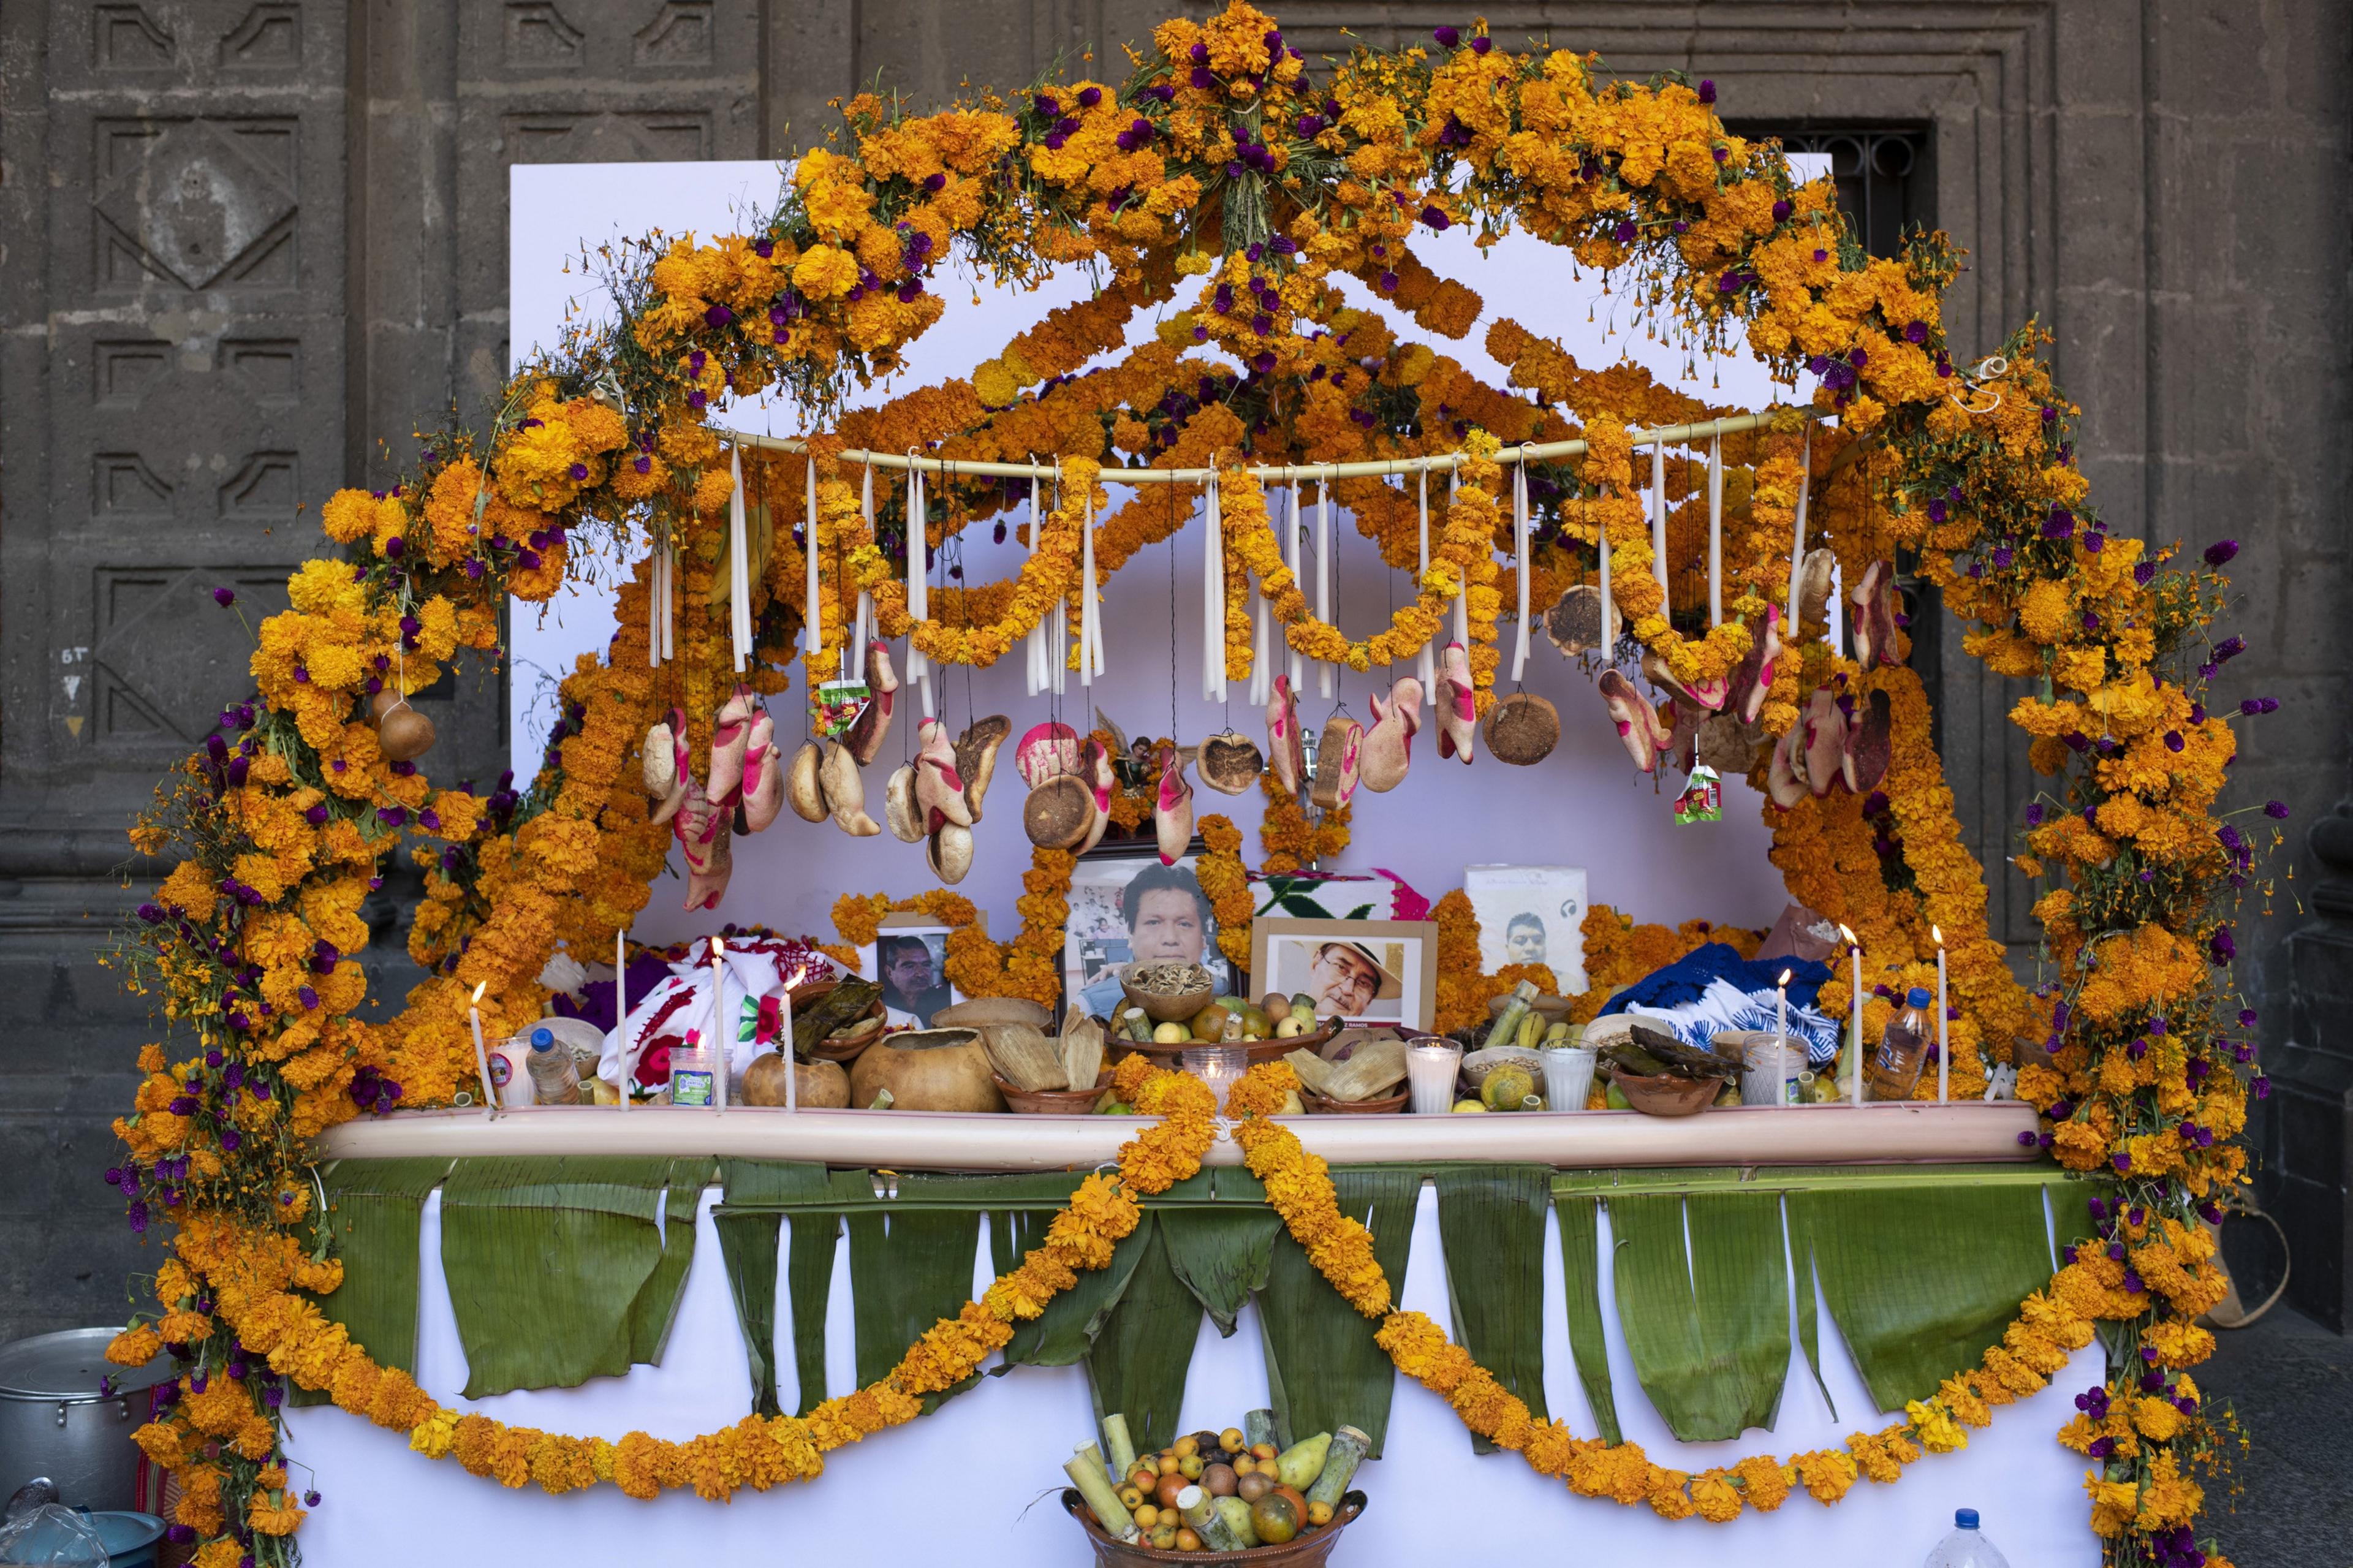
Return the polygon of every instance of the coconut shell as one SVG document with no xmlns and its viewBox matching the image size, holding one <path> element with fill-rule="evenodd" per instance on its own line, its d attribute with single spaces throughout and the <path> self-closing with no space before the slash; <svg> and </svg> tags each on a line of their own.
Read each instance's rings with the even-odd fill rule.
<svg viewBox="0 0 2353 1568">
<path fill-rule="evenodd" d="M 849 1079 L 839 1064 L 821 1060 L 796 1064 L 791 1069 L 797 1079 L 793 1094 L 799 1109 L 844 1109 L 849 1103 Z M 744 1105 L 781 1108 L 786 1104 L 786 1057 L 772 1051 L 756 1058 L 745 1070 L 742 1093 Z"/>
<path fill-rule="evenodd" d="M 970 1029 L 933 1029 L 886 1036 L 860 1057 L 850 1074 L 850 1103 L 857 1107 L 870 1106 L 881 1089 L 891 1090 L 893 1110 L 963 1112 L 1003 1111 L 1008 1108 L 995 1084 L 987 1056 Z"/>
<path fill-rule="evenodd" d="M 1083 843 L 1094 825 L 1097 814 L 1092 790 L 1075 774 L 1063 774 L 1050 778 L 1029 793 L 1024 808 L 1024 829 L 1034 845 L 1050 849 L 1074 849 Z"/>
<path fill-rule="evenodd" d="M 1493 704 L 1484 723 L 1485 736 L 1491 752 L 1500 761 L 1512 765 L 1527 766 L 1539 763 L 1556 748 L 1560 736 L 1560 721 L 1555 704 L 1536 694 L 1522 691 L 1502 698 Z"/>
<path fill-rule="evenodd" d="M 1567 590 L 1543 617 L 1544 631 L 1564 657 L 1572 658 L 1599 649 L 1602 637 L 1602 600 L 1598 587 L 1589 584 L 1581 584 Z"/>
<path fill-rule="evenodd" d="M 426 753 L 434 744 L 436 734 L 432 721 L 403 700 L 399 705 L 387 710 L 378 723 L 380 747 L 385 756 L 392 762 L 410 762 Z"/>
<path fill-rule="evenodd" d="M 1255 786 L 1266 765 L 1260 749 L 1248 737 L 1230 730 L 1206 738 L 1198 749 L 1197 770 L 1204 785 L 1228 795 L 1240 795 Z"/>
</svg>

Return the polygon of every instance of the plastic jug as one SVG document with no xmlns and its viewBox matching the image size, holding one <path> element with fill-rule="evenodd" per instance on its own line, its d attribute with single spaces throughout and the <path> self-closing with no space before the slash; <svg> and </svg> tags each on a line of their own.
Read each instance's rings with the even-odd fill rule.
<svg viewBox="0 0 2353 1568">
<path fill-rule="evenodd" d="M 1956 1510 L 1954 1530 L 1933 1549 L 1926 1560 L 1924 1568 L 2009 1568 L 2006 1559 L 1978 1530 L 1979 1520 L 1977 1510 L 1965 1508 Z"/>
<path fill-rule="evenodd" d="M 526 1063 L 535 1102 L 549 1105 L 580 1103 L 580 1083 L 575 1058 L 569 1047 L 558 1043 L 550 1028 L 542 1026 L 532 1030 Z"/>
</svg>

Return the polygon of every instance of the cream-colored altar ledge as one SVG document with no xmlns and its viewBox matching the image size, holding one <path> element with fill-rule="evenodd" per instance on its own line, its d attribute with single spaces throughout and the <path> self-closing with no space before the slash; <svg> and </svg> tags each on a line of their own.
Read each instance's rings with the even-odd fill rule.
<svg viewBox="0 0 2353 1568">
<path fill-rule="evenodd" d="M 1103 1164 L 1147 1119 L 733 1108 L 723 1112 L 684 1108 L 536 1107 L 485 1118 L 479 1110 L 404 1112 L 345 1122 L 318 1139 L 319 1158 L 621 1154 L 724 1156 L 807 1161 L 833 1165 L 989 1172 L 1055 1170 Z M 2039 1152 L 2018 1142 L 2037 1126 L 2031 1107 L 2017 1101 L 1726 1108 L 1677 1120 L 1619 1111 L 1448 1116 L 1306 1117 L 1287 1119 L 1307 1148 L 1335 1164 L 1488 1161 L 1577 1167 L 1994 1162 L 2035 1159 Z M 1221 1138 L 1206 1156 L 1208 1164 L 1241 1164 L 1238 1146 Z"/>
</svg>

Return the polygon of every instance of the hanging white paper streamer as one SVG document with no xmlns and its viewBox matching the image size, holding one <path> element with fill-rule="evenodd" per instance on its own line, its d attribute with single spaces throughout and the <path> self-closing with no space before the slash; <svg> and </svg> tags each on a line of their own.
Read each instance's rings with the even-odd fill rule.
<svg viewBox="0 0 2353 1568">
<path fill-rule="evenodd" d="M 845 642 L 839 678 L 845 680 L 858 679 L 864 669 L 866 650 L 870 637 L 871 608 L 871 594 L 861 589 L 857 601 L 853 637 Z M 869 540 L 873 537 L 875 519 L 873 489 L 873 469 L 871 461 L 865 466 L 861 485 L 861 510 L 864 527 Z"/>
<path fill-rule="evenodd" d="M 1079 649 L 1081 685 L 1090 689 L 1100 667 L 1094 530 L 1092 504 L 1092 482 L 1083 503 L 1082 596 Z"/>
<path fill-rule="evenodd" d="M 822 631 L 819 572 L 818 489 L 815 453 L 808 453 L 805 464 L 806 484 L 805 505 L 805 551 L 806 554 L 804 624 L 802 642 L 804 654 L 812 654 L 821 646 Z"/>
<path fill-rule="evenodd" d="M 1800 582 L 1805 546 L 1810 479 L 1810 436 L 1814 422 L 1808 420 L 1801 451 L 1800 481 L 1795 510 L 1794 536 L 1791 555 L 1788 591 L 1785 607 L 1786 633 L 1792 647 L 1798 643 L 1799 637 L 1799 613 Z"/>
<path fill-rule="evenodd" d="M 1229 697 L 1226 661 L 1227 611 L 1224 581 L 1221 500 L 1219 479 L 1213 470 L 1206 488 L 1205 510 L 1205 599 L 1204 699 L 1223 702 Z"/>
<path fill-rule="evenodd" d="M 1056 696 L 1066 694 L 1069 658 L 1069 620 L 1067 593 L 1057 599 L 1053 619 L 1053 631 L 1049 662 L 1051 689 Z M 1059 458 L 1056 463 L 1053 506 L 1058 512 L 1062 503 Z"/>
<path fill-rule="evenodd" d="M 1663 620 L 1668 615 L 1667 591 L 1668 578 L 1666 550 L 1667 505 L 1663 446 L 1662 442 L 1653 444 L 1651 466 L 1651 512 L 1653 574 L 1662 594 L 1660 615 Z"/>
<path fill-rule="evenodd" d="M 752 637 L 746 505 L 739 447 L 731 447 L 730 537 L 729 542 L 731 631 L 733 671 L 740 674 L 745 669 Z"/>
<path fill-rule="evenodd" d="M 1454 599 L 1453 640 L 1463 645 L 1467 654 L 1470 638 L 1467 608 L 1468 578 Z M 1459 490 L 1459 457 L 1454 467 L 1450 468 L 1448 489 L 1448 507 L 1450 517 Z"/>
<path fill-rule="evenodd" d="M 1319 477 L 1315 549 L 1316 560 L 1316 612 L 1318 619 L 1328 626 L 1333 624 L 1331 604 L 1332 581 L 1330 504 L 1326 481 Z M 1330 662 L 1319 661 L 1319 695 L 1326 700 L 1334 697 L 1334 669 Z"/>
<path fill-rule="evenodd" d="M 1251 706 L 1262 708 L 1270 700 L 1273 677 L 1274 649 L 1271 612 L 1265 596 L 1262 581 L 1254 577 L 1251 585 L 1254 647 L 1249 698 Z M 1267 489 L 1263 498 L 1268 507 L 1271 527 L 1279 506 L 1279 493 Z"/>
<path fill-rule="evenodd" d="M 655 538 L 651 544 L 648 585 L 649 593 L 649 667 L 658 668 L 661 663 L 659 610 L 663 588 L 662 580 L 663 552 L 659 539 Z"/>
<path fill-rule="evenodd" d="M 1428 498 L 1428 469 L 1426 464 L 1418 471 L 1419 491 L 1419 528 L 1417 595 L 1420 591 L 1421 580 L 1427 577 L 1430 567 L 1430 540 Z M 1416 672 L 1422 691 L 1421 703 L 1426 704 L 1433 700 L 1435 672 L 1433 639 L 1426 641 L 1417 655 Z"/>
<path fill-rule="evenodd" d="M 673 542 L 666 541 L 662 547 L 661 628 L 661 660 L 666 661 L 675 658 L 674 632 L 677 565 L 676 549 Z"/>
<path fill-rule="evenodd" d="M 1043 688 L 1044 617 L 1025 638 L 1026 677 L 1026 694 L 1035 697 Z M 1037 551 L 1039 531 L 1039 480 L 1033 472 L 1030 486 L 1030 518 L 1028 553 L 1034 559 Z"/>
<path fill-rule="evenodd" d="M 1521 681 L 1529 650 L 1530 594 L 1530 523 L 1525 458 L 1514 466 L 1513 498 L 1516 572 L 1517 621 L 1514 649 L 1513 679 Z"/>
<path fill-rule="evenodd" d="M 928 620 L 928 583 L 929 559 L 927 497 L 923 470 L 911 463 L 909 468 L 906 521 L 906 595 L 908 614 L 913 623 Z M 928 658 L 917 647 L 911 625 L 903 679 L 915 685 L 923 718 L 935 717 Z"/>
<path fill-rule="evenodd" d="M 1613 657 L 1616 640 L 1614 629 L 1615 614 L 1611 593 L 1611 552 L 1605 524 L 1598 529 L 1599 591 L 1601 602 L 1600 634 L 1602 655 L 1605 662 Z M 1599 492 L 1600 498 L 1607 500 L 1609 493 L 1605 486 Z"/>
<path fill-rule="evenodd" d="M 1722 622 L 1722 553 L 1721 536 L 1724 476 L 1722 461 L 1721 434 L 1711 437 L 1708 455 L 1707 490 L 1709 526 L 1708 552 L 1709 623 L 1712 627 Z"/>
<path fill-rule="evenodd" d="M 1304 584 L 1300 581 L 1301 553 L 1300 537 L 1301 530 L 1299 487 L 1295 479 L 1287 473 L 1285 477 L 1293 479 L 1289 488 L 1289 522 L 1284 534 L 1285 558 L 1293 581 L 1294 591 L 1303 592 Z M 1298 694 L 1303 679 L 1303 658 L 1297 650 L 1292 648 L 1288 654 L 1287 668 L 1290 685 L 1294 698 Z"/>
</svg>

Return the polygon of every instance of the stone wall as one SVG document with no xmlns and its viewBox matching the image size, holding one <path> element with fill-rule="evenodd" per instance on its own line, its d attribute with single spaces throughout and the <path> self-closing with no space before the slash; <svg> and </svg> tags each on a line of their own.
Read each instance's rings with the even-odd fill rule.
<svg viewBox="0 0 2353 1568">
<path fill-rule="evenodd" d="M 26 0 L 0 11 L 0 1162 L 23 1174 L 0 1197 L 0 1337 L 121 1316 L 122 1276 L 158 1256 L 123 1233 L 117 1196 L 99 1183 L 149 1025 L 100 955 L 153 868 L 131 862 L 121 830 L 163 773 L 244 689 L 248 626 L 210 602 L 215 584 L 235 585 L 247 621 L 267 612 L 315 535 L 310 512 L 336 485 L 384 479 L 409 456 L 409 432 L 457 406 L 471 417 L 501 381 L 505 354 L 505 171 L 510 163 L 786 155 L 827 122 L 826 100 L 875 81 L 933 106 L 967 82 L 1018 85 L 1049 58 L 1092 52 L 1107 75 L 1162 13 L 1152 0 Z M 1754 126 L 1918 125 L 1928 136 L 1937 217 L 1973 255 L 1947 310 L 1962 351 L 1982 353 L 2031 316 L 2055 333 L 2061 377 L 2084 408 L 2084 462 L 2116 529 L 2199 545 L 2236 535 L 2250 654 L 2232 667 L 2227 692 L 2278 695 L 2284 711 L 2248 729 L 2238 797 L 2288 800 L 2295 889 L 2314 883 L 2301 827 L 2343 795 L 2348 379 L 2348 29 L 2333 0 L 1874 0 L 1543 5 L 1507 0 L 1486 13 L 1503 40 L 1547 34 L 1636 75 L 1673 66 L 1716 79 L 1725 111 Z M 1945 639 L 1946 756 L 1973 845 L 1998 858 L 2029 788 L 2006 690 Z M 471 668 L 430 698 L 452 776 L 495 774 L 505 748 L 501 676 Z M 1288 36 L 1311 57 L 1344 48 L 1342 27 L 1381 44 L 1467 13 L 1308 0 L 1279 10 Z M 2295 893 L 2284 881 L 2241 942 L 2272 1047 L 2281 1046 Z M 2021 889 L 1996 874 L 1995 929 L 2031 942 Z M 379 996 L 406 984 L 388 923 L 370 955 Z M 2324 1171 L 2305 1183 L 2324 1206 L 2343 1180 Z"/>
</svg>

